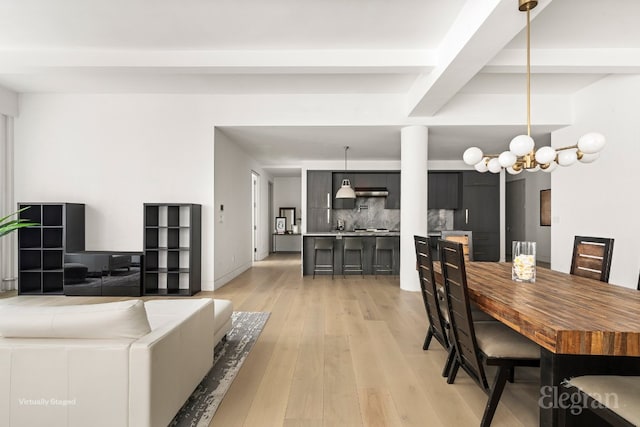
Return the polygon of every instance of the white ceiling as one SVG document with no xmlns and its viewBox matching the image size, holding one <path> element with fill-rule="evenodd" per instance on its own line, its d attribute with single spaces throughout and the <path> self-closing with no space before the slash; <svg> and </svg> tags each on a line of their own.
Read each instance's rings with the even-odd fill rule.
<svg viewBox="0 0 640 427">
<path fill-rule="evenodd" d="M 458 159 L 471 140 L 487 149 L 503 150 L 510 138 L 524 130 L 510 122 L 479 125 L 464 114 L 451 118 L 447 106 L 463 104 L 461 96 L 482 96 L 499 106 L 501 96 L 525 94 L 525 15 L 517 10 L 517 0 L 267 0 L 154 0 L 56 0 L 4 0 L 0 2 L 0 86 L 21 93 L 195 93 L 232 95 L 297 94 L 306 96 L 388 94 L 406 97 L 405 121 L 377 126 L 224 126 L 220 130 L 266 166 L 290 165 L 303 160 L 343 159 L 342 146 L 350 145 L 350 160 L 399 159 L 399 130 L 408 123 L 426 123 L 429 127 L 430 159 Z M 618 73 L 640 73 L 640 3 L 636 0 L 541 0 L 532 13 L 532 96 L 557 96 L 567 104 L 573 94 L 605 76 Z M 549 133 L 564 122 L 550 118 L 533 128 L 535 138 L 548 138 Z M 290 167 L 281 174 L 292 173 Z"/>
</svg>

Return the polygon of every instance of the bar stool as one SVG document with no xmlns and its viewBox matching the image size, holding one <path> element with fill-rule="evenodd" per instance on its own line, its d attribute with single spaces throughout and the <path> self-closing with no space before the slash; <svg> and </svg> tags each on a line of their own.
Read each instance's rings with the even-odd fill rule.
<svg viewBox="0 0 640 427">
<path fill-rule="evenodd" d="M 395 248 L 394 239 L 389 237 L 376 237 L 375 241 L 374 258 L 374 262 L 373 269 L 376 276 L 378 272 L 388 272 L 390 275 L 393 274 L 394 268 L 394 254 Z M 380 256 L 382 252 L 389 252 L 389 264 L 380 264 Z"/>
<path fill-rule="evenodd" d="M 334 276 L 334 238 L 314 238 L 314 262 L 313 279 L 315 279 L 316 272 L 331 272 L 332 278 L 333 280 Z M 317 258 L 319 251 L 328 251 L 330 256 L 330 264 L 318 264 Z"/>
<path fill-rule="evenodd" d="M 363 276 L 363 242 L 361 238 L 345 237 L 343 240 L 343 252 L 342 267 L 343 275 L 344 277 L 346 272 L 360 272 Z M 346 261 L 347 253 L 350 251 L 354 251 L 359 253 L 359 264 L 347 264 Z"/>
</svg>

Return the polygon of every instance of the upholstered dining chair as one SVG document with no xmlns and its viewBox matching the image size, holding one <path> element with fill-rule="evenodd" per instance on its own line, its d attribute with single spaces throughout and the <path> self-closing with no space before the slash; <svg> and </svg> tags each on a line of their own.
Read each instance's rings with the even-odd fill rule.
<svg viewBox="0 0 640 427">
<path fill-rule="evenodd" d="M 449 311 L 450 337 L 455 349 L 455 356 L 447 381 L 452 384 L 460 367 L 489 395 L 481 423 L 481 427 L 490 426 L 499 401 L 507 381 L 511 377 L 516 366 L 540 366 L 540 350 L 539 346 L 500 322 L 472 322 L 471 312 L 462 244 L 455 242 L 440 240 L 440 255 L 447 307 Z M 489 386 L 483 364 L 497 366 L 497 372 L 493 385 Z"/>
<path fill-rule="evenodd" d="M 442 315 L 448 312 L 441 308 L 439 294 L 433 269 L 433 261 L 428 237 L 414 236 L 417 265 L 421 291 L 428 319 L 428 325 L 427 334 L 423 346 L 423 350 L 428 350 L 432 339 L 435 338 L 448 352 L 447 359 L 442 374 L 445 377 L 448 373 L 454 356 L 453 352 L 454 348 L 449 340 L 447 330 L 448 320 Z"/>
<path fill-rule="evenodd" d="M 640 407 L 637 402 L 640 397 L 640 376 L 587 375 L 586 375 L 572 378 L 562 383 L 572 395 L 570 402 L 577 407 L 590 411 L 609 425 L 617 427 L 630 427 L 640 425 Z M 564 412 L 564 422 L 566 426 L 578 426 L 580 422 L 573 419 L 576 414 L 572 414 L 571 410 L 567 408 Z M 574 393 L 578 393 L 579 399 L 572 398 Z"/>
<path fill-rule="evenodd" d="M 602 281 L 608 283 L 611 264 L 614 239 L 610 238 L 575 236 L 574 241 L 573 253 L 570 273 L 576 275 Z"/>
</svg>

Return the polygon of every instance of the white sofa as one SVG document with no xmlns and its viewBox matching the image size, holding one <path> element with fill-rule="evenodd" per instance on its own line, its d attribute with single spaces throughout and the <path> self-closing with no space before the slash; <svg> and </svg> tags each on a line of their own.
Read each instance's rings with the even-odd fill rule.
<svg viewBox="0 0 640 427">
<path fill-rule="evenodd" d="M 230 330 L 232 326 L 232 317 L 231 317 L 233 310 L 232 302 L 228 300 L 214 299 L 214 310 L 215 314 L 214 319 L 214 346 L 218 344 L 227 334 Z"/>
<path fill-rule="evenodd" d="M 103 304 L 55 307 L 13 306 L 4 303 L 0 308 L 0 426 L 124 426 L 135 427 L 167 425 L 212 366 L 214 339 L 212 334 L 214 318 L 214 304 L 212 299 L 185 299 L 181 300 L 156 300 L 143 303 L 137 300 Z"/>
</svg>

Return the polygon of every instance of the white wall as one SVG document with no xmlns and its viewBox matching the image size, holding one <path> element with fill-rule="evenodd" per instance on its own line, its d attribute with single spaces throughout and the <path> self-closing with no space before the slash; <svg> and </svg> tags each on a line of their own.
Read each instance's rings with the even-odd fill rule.
<svg viewBox="0 0 640 427">
<path fill-rule="evenodd" d="M 525 205 L 524 209 L 525 221 L 525 241 L 536 241 L 536 255 L 538 260 L 548 263 L 551 263 L 551 227 L 547 226 L 540 226 L 540 190 L 551 188 L 551 174 L 540 171 L 532 173 L 524 172 L 517 175 L 512 175 L 506 174 L 506 181 L 509 182 L 519 180 L 525 180 Z M 543 141 L 536 141 L 536 146 L 539 147 L 550 143 Z M 508 246 L 512 242 L 506 242 Z"/>
<path fill-rule="evenodd" d="M 259 173 L 258 206 L 259 216 L 257 225 L 259 232 L 257 240 L 258 260 L 268 256 L 270 234 L 268 206 L 268 183 L 271 178 L 257 163 L 221 132 L 215 131 L 214 217 L 215 248 L 214 265 L 215 277 L 214 288 L 218 288 L 252 266 L 253 258 L 251 229 L 252 221 L 252 210 L 251 171 Z M 224 210 L 220 209 L 223 204 Z"/>
<path fill-rule="evenodd" d="M 18 94 L 4 87 L 0 86 L 0 114 L 11 117 L 14 117 L 18 115 Z"/>
<path fill-rule="evenodd" d="M 301 230 L 302 216 L 302 181 L 301 177 L 275 177 L 273 180 L 273 207 L 272 218 L 279 216 L 279 207 L 294 207 L 296 210 L 296 224 Z M 278 240 L 275 249 L 284 252 L 301 252 L 302 248 L 302 240 L 301 236 L 280 236 L 273 238 Z M 273 231 L 275 223 L 270 224 L 270 230 Z M 287 227 L 291 226 L 287 223 Z"/>
<path fill-rule="evenodd" d="M 15 198 L 17 202 L 77 202 L 86 204 L 86 250 L 104 250 L 141 251 L 143 244 L 143 202 L 173 202 L 198 203 L 203 205 L 202 267 L 203 289 L 213 289 L 213 166 L 213 127 L 209 118 L 202 115 L 197 105 L 177 97 L 168 102 L 159 102 L 152 96 L 50 95 L 21 95 L 21 116 L 15 120 Z"/>
<path fill-rule="evenodd" d="M 525 237 L 527 241 L 536 241 L 536 256 L 539 261 L 550 263 L 551 259 L 551 226 L 540 226 L 540 191 L 551 188 L 551 177 L 549 173 L 541 172 L 527 173 L 525 182 L 526 196 L 526 203 Z"/>
<path fill-rule="evenodd" d="M 296 217 L 301 218 L 302 194 L 301 184 L 302 185 L 301 177 L 275 177 L 273 180 L 273 210 L 272 214 L 274 218 L 279 215 L 279 207 L 296 207 Z M 274 229 L 273 223 L 270 229 Z"/>
<path fill-rule="evenodd" d="M 591 164 L 580 164 L 565 168 L 558 168 L 552 174 L 552 225 L 551 229 L 552 257 L 552 269 L 569 272 L 574 235 L 615 238 L 611 272 L 609 282 L 633 288 L 637 287 L 640 264 L 640 227 L 637 222 L 640 209 L 640 193 L 637 188 L 640 181 L 640 169 L 636 161 L 640 156 L 640 146 L 638 127 L 638 114 L 640 110 L 640 75 L 608 77 L 579 92 L 574 98 L 575 125 L 552 133 L 552 144 L 557 147 L 574 144 L 579 136 L 590 131 L 596 131 L 606 135 L 607 143 L 598 160 Z"/>
</svg>

